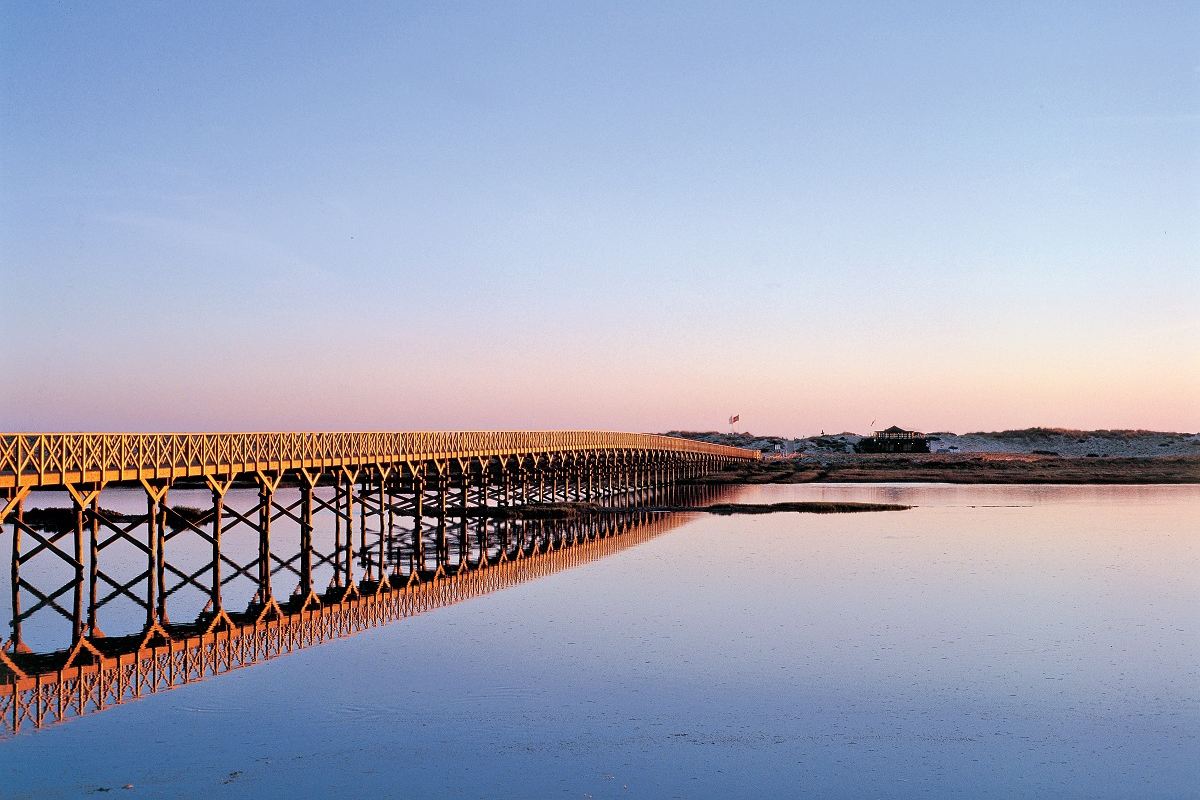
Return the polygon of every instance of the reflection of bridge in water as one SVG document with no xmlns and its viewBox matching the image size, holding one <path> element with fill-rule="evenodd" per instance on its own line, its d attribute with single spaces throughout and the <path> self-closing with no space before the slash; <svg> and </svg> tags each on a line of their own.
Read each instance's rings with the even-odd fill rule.
<svg viewBox="0 0 1200 800">
<path fill-rule="evenodd" d="M 644 541 L 680 523 L 678 517 L 636 510 L 647 505 L 694 505 L 712 491 L 685 481 L 735 460 L 758 458 L 754 452 L 658 436 L 588 432 L 146 435 L 0 435 L 0 522 L 11 535 L 11 636 L 0 651 L 0 731 L 36 727 L 224 672 L 590 561 Z M 27 632 L 39 639 L 31 649 Z"/>
</svg>

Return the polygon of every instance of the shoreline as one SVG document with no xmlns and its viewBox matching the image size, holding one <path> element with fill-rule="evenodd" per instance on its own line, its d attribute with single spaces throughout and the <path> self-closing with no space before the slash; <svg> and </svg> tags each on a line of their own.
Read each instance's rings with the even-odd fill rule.
<svg viewBox="0 0 1200 800">
<path fill-rule="evenodd" d="M 985 454 L 981 455 L 913 454 L 907 455 L 823 454 L 819 457 L 806 456 L 765 460 L 756 464 L 739 466 L 699 478 L 696 483 L 711 485 L 737 485 L 815 483 L 897 483 L 1118 485 L 1200 484 L 1200 457 L 1191 456 L 1083 458 Z"/>
</svg>

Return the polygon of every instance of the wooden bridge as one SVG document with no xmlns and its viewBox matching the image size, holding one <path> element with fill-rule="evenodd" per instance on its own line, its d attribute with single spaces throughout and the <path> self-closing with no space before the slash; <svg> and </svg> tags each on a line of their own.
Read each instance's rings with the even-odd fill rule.
<svg viewBox="0 0 1200 800">
<path fill-rule="evenodd" d="M 51 721 L 150 692 L 404 616 L 432 597 L 436 606 L 481 586 L 499 586 L 501 573 L 529 577 L 550 564 L 570 565 L 581 556 L 552 555 L 588 544 L 591 558 L 618 545 L 596 545 L 663 519 L 637 510 L 704 491 L 688 481 L 736 461 L 758 459 L 754 451 L 654 435 L 586 431 L 176 434 L 0 434 L 0 535 L 11 534 L 11 634 L 0 650 L 0 717 L 10 731 Z M 31 624 L 41 641 L 30 647 L 25 633 Z"/>
<path fill-rule="evenodd" d="M 0 489 L 169 480 L 200 477 L 229 478 L 243 473 L 366 468 L 410 464 L 519 459 L 552 460 L 581 456 L 634 458 L 709 463 L 760 458 L 755 451 L 658 435 L 593 431 L 473 431 L 465 432 L 347 432 L 139 434 L 79 433 L 45 434 L 0 434 Z"/>
</svg>

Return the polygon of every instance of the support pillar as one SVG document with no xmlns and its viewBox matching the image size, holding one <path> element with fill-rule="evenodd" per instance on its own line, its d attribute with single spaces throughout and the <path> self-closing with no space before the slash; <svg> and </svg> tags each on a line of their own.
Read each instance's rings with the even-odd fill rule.
<svg viewBox="0 0 1200 800">
<path fill-rule="evenodd" d="M 208 606 L 211 617 L 206 628 L 211 633 L 220 623 L 232 628 L 232 622 L 229 618 L 223 605 L 222 584 L 222 547 L 224 524 L 224 513 L 225 497 L 234 482 L 232 477 L 222 480 L 212 476 L 206 476 L 206 482 L 210 490 L 212 499 L 211 543 L 211 574 Z"/>
<path fill-rule="evenodd" d="M 414 474 L 413 480 L 414 494 L 414 514 L 413 547 L 412 553 L 413 565 L 410 580 L 414 579 L 419 580 L 421 572 L 425 569 L 424 528 L 424 506 L 426 483 L 423 475 Z"/>
<path fill-rule="evenodd" d="M 98 624 L 99 560 L 100 553 L 99 538 L 99 504 L 97 492 L 91 503 L 90 514 L 91 522 L 89 534 L 89 582 L 88 619 L 87 627 L 90 638 L 98 638 L 104 635 Z"/>
<path fill-rule="evenodd" d="M 449 552 L 447 533 L 447 502 L 449 490 L 449 484 L 448 465 L 441 469 L 437 478 L 437 489 L 438 493 L 437 510 L 438 525 L 437 536 L 437 559 L 439 563 L 439 570 L 443 572 L 448 562 Z"/>
<path fill-rule="evenodd" d="M 386 542 L 391 529 L 392 513 L 390 505 L 387 501 L 385 488 L 391 471 L 390 467 L 378 466 L 377 473 L 379 482 L 377 495 L 378 505 L 379 536 L 377 546 L 378 577 L 377 592 L 390 587 L 385 566 L 386 562 Z"/>
<path fill-rule="evenodd" d="M 338 484 L 345 486 L 344 498 L 345 506 L 345 530 L 346 534 L 343 565 L 346 589 L 351 590 L 357 587 L 353 567 L 355 553 L 354 538 L 355 489 L 359 470 L 349 470 L 343 466 Z"/>
<path fill-rule="evenodd" d="M 283 616 L 273 593 L 272 580 L 270 535 L 275 492 L 282 479 L 282 473 L 272 477 L 260 471 L 256 473 L 256 479 L 259 485 L 259 517 L 258 528 L 259 538 L 258 561 L 258 597 L 260 605 L 256 620 L 261 622 L 269 614 Z"/>
<path fill-rule="evenodd" d="M 12 554 L 10 578 L 11 604 L 12 615 L 10 623 L 11 629 L 7 650 L 13 654 L 28 653 L 29 649 L 23 641 L 21 620 L 20 585 L 20 553 L 22 532 L 24 523 L 24 500 L 31 490 L 29 486 L 11 490 L 0 506 L 0 527 L 11 514 L 13 518 L 13 531 Z M 24 677 L 24 673 L 12 662 L 4 648 L 0 646 L 0 660 L 16 677 Z"/>
<path fill-rule="evenodd" d="M 168 642 L 170 637 L 163 626 L 169 624 L 167 613 L 165 590 L 165 505 L 170 483 L 156 485 L 145 479 L 141 479 L 140 483 L 146 493 L 147 503 L 147 581 L 145 605 L 146 622 L 142 637 L 142 646 L 146 646 L 155 637 Z"/>
<path fill-rule="evenodd" d="M 146 624 L 147 631 L 168 623 L 164 586 L 165 580 L 165 563 L 164 559 L 165 541 L 165 503 L 170 484 L 155 486 L 143 478 L 141 482 L 147 498 L 147 561 Z"/>
<path fill-rule="evenodd" d="M 84 582 L 84 548 L 86 515 L 90 504 L 87 500 L 82 501 L 73 493 L 75 523 L 73 540 L 74 548 L 74 562 L 75 575 L 73 592 L 72 637 L 71 644 L 75 645 L 83 638 L 84 624 L 83 600 Z"/>
<path fill-rule="evenodd" d="M 299 600 L 296 607 L 301 611 L 322 604 L 314 589 L 313 582 L 313 573 L 314 495 L 316 486 L 320 479 L 320 471 L 310 472 L 306 470 L 300 470 L 300 553 Z"/>
<path fill-rule="evenodd" d="M 457 571 L 462 572 L 469 561 L 468 528 L 468 510 L 471 479 L 467 467 L 463 464 L 460 479 L 460 502 L 461 514 L 459 523 L 458 540 L 458 560 Z"/>
</svg>

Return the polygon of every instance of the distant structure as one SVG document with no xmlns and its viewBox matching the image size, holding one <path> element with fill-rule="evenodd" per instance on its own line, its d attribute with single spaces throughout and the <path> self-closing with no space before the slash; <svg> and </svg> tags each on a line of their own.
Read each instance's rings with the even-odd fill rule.
<svg viewBox="0 0 1200 800">
<path fill-rule="evenodd" d="M 896 426 L 892 426 L 884 430 L 875 431 L 872 436 L 863 438 L 858 445 L 859 452 L 870 453 L 930 453 L 927 437 L 924 433 L 906 430 Z"/>
</svg>

